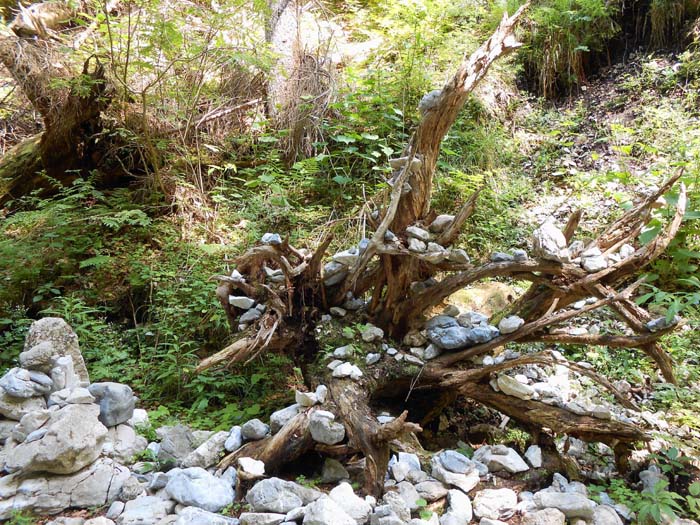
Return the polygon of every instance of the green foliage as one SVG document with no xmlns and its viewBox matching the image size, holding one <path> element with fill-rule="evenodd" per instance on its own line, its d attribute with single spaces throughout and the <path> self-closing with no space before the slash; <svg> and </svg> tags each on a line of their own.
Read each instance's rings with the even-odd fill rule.
<svg viewBox="0 0 700 525">
<path fill-rule="evenodd" d="M 633 508 L 637 514 L 638 522 L 642 525 L 648 525 L 662 523 L 664 517 L 673 518 L 684 511 L 678 501 L 683 501 L 683 497 L 676 493 L 668 491 L 668 482 L 660 479 L 651 490 L 641 492 L 639 500 Z"/>
<path fill-rule="evenodd" d="M 526 73 L 533 81 L 538 92 L 545 97 L 555 96 L 562 90 L 570 91 L 584 80 L 587 60 L 592 52 L 603 50 L 607 41 L 620 31 L 616 18 L 620 8 L 618 1 L 608 2 L 601 0 L 547 0 L 532 8 L 529 27 L 523 38 L 526 48 L 520 56 L 523 61 Z"/>
<path fill-rule="evenodd" d="M 5 523 L 8 525 L 34 525 L 37 523 L 37 519 L 31 516 L 20 511 L 11 511 L 9 520 Z"/>
</svg>

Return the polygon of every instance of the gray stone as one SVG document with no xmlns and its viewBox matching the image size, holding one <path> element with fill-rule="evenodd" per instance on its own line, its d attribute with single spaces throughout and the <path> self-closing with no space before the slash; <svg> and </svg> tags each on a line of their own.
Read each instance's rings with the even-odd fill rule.
<svg viewBox="0 0 700 525">
<path fill-rule="evenodd" d="M 619 255 L 621 259 L 625 259 L 633 255 L 636 251 L 636 250 L 632 245 L 628 244 L 624 244 L 620 247 L 619 254 Z"/>
<path fill-rule="evenodd" d="M 406 521 L 410 520 L 410 510 L 401 496 L 396 492 L 388 492 L 384 494 L 383 500 L 385 504 L 387 504 L 391 509 L 401 520 Z"/>
<path fill-rule="evenodd" d="M 521 525 L 565 525 L 566 519 L 565 515 L 560 510 L 553 508 L 548 508 L 546 509 L 538 510 L 534 512 L 529 512 L 524 515 L 521 522 Z"/>
<path fill-rule="evenodd" d="M 241 309 L 248 310 L 252 308 L 255 304 L 255 300 L 250 298 L 246 296 L 237 296 L 229 295 L 228 300 L 230 305 Z"/>
<path fill-rule="evenodd" d="M 129 470 L 110 459 L 102 458 L 83 470 L 70 475 L 39 474 L 35 477 L 22 472 L 18 472 L 0 478 L 0 520 L 10 519 L 12 512 L 28 512 L 40 515 L 58 513 L 69 507 L 84 508 L 105 506 L 113 502 L 119 493 L 124 482 L 129 476 Z"/>
<path fill-rule="evenodd" d="M 337 317 L 345 317 L 347 313 L 348 312 L 344 309 L 336 306 L 337 307 L 331 307 L 329 311 L 330 311 L 331 315 L 333 315 Z"/>
<path fill-rule="evenodd" d="M 354 494 L 354 492 L 350 484 L 346 482 L 342 482 L 338 486 L 331 490 L 328 496 L 349 516 L 354 519 L 358 525 L 362 525 L 367 522 L 372 511 L 371 506 L 363 499 Z"/>
<path fill-rule="evenodd" d="M 521 318 L 517 316 L 509 316 L 499 321 L 498 328 L 500 333 L 506 335 L 514 332 L 524 325 L 525 321 Z"/>
<path fill-rule="evenodd" d="M 416 484 L 415 487 L 420 496 L 429 502 L 435 501 L 444 497 L 448 492 L 448 488 L 438 480 L 430 480 L 423 481 Z"/>
<path fill-rule="evenodd" d="M 339 461 L 332 458 L 325 458 L 321 475 L 321 483 L 334 483 L 349 479 L 349 473 Z"/>
<path fill-rule="evenodd" d="M 242 314 L 238 321 L 242 324 L 249 324 L 254 321 L 258 319 L 262 316 L 262 311 L 255 309 L 251 309 Z"/>
<path fill-rule="evenodd" d="M 172 512 L 175 506 L 174 502 L 168 500 L 164 500 L 156 496 L 145 496 L 127 502 L 123 511 L 117 519 L 117 525 L 144 525 L 155 524 Z"/>
<path fill-rule="evenodd" d="M 473 517 L 473 512 L 471 500 L 466 494 L 459 490 L 452 489 L 447 492 L 448 510 L 447 514 L 458 520 L 463 524 L 471 521 Z M 440 525 L 446 525 L 441 518 Z"/>
<path fill-rule="evenodd" d="M 309 427 L 313 440 L 320 443 L 328 445 L 333 445 L 341 442 L 345 436 L 345 427 L 340 423 L 334 422 L 335 416 L 330 412 L 321 410 L 317 410 L 310 416 Z"/>
<path fill-rule="evenodd" d="M 615 509 L 609 505 L 598 505 L 593 511 L 593 525 L 623 525 L 622 522 Z"/>
<path fill-rule="evenodd" d="M 534 468 L 540 468 L 542 465 L 542 453 L 541 449 L 537 444 L 529 446 L 524 455 L 525 458 L 530 465 Z"/>
<path fill-rule="evenodd" d="M 276 433 L 289 421 L 299 414 L 300 409 L 300 405 L 297 403 L 290 406 L 272 413 L 270 417 L 270 429 L 273 435 Z"/>
<path fill-rule="evenodd" d="M 474 468 L 469 469 L 466 473 L 457 473 L 447 470 L 437 458 L 433 458 L 431 462 L 432 469 L 431 473 L 434 478 L 444 483 L 458 488 L 466 493 L 472 490 L 479 482 L 479 472 Z"/>
<path fill-rule="evenodd" d="M 224 444 L 225 451 L 232 452 L 239 449 L 243 444 L 243 439 L 240 426 L 235 426 L 231 428 L 231 429 L 228 437 Z"/>
<path fill-rule="evenodd" d="M 474 454 L 474 459 L 486 465 L 490 471 L 498 471 L 505 470 L 511 473 L 523 472 L 529 470 L 528 466 L 520 456 L 514 449 L 500 445 L 498 446 L 491 446 L 487 445 L 479 448 Z"/>
<path fill-rule="evenodd" d="M 514 260 L 513 256 L 507 253 L 501 252 L 495 252 L 491 254 L 490 259 L 493 262 L 511 262 Z"/>
<path fill-rule="evenodd" d="M 20 368 L 11 368 L 0 380 L 0 387 L 10 396 L 20 398 L 31 398 L 47 394 L 52 390 L 53 381 L 45 374 Z"/>
<path fill-rule="evenodd" d="M 69 405 L 62 409 L 53 411 L 44 426 L 46 433 L 38 440 L 22 443 L 16 446 L 6 461 L 5 467 L 10 473 L 21 469 L 24 473 L 35 472 L 46 472 L 58 474 L 71 474 L 82 469 L 96 460 L 100 454 L 108 431 L 97 419 L 99 408 L 93 405 Z"/>
<path fill-rule="evenodd" d="M 367 365 L 371 365 L 375 364 L 380 361 L 381 357 L 381 354 L 377 353 L 368 353 L 366 356 L 365 361 Z"/>
<path fill-rule="evenodd" d="M 564 234 L 551 222 L 547 221 L 534 231 L 532 239 L 533 248 L 533 252 L 537 257 L 558 262 L 570 262 L 570 256 Z"/>
<path fill-rule="evenodd" d="M 279 525 L 285 521 L 285 514 L 269 513 L 257 513 L 245 512 L 240 515 L 240 525 Z"/>
<path fill-rule="evenodd" d="M 183 509 L 178 515 L 175 525 L 238 525 L 239 521 L 238 519 L 209 512 L 199 508 L 190 506 Z"/>
<path fill-rule="evenodd" d="M 429 232 L 419 227 L 415 226 L 410 226 L 406 228 L 406 233 L 409 237 L 417 239 L 424 242 L 428 242 L 431 237 Z"/>
<path fill-rule="evenodd" d="M 66 388 L 71 389 L 80 386 L 80 379 L 76 373 L 72 357 L 68 356 L 54 356 L 52 359 L 52 367 L 50 371 L 50 374 L 53 385 L 52 386 L 52 390 L 60 390 Z"/>
<path fill-rule="evenodd" d="M 179 465 L 182 460 L 196 448 L 194 437 L 190 428 L 183 425 L 178 425 L 174 426 L 162 426 L 155 431 L 161 440 L 160 447 L 158 454 L 158 459 L 161 463 L 173 465 Z"/>
<path fill-rule="evenodd" d="M 38 370 L 45 373 L 50 373 L 53 366 L 53 356 L 70 356 L 73 361 L 74 369 L 81 382 L 89 383 L 89 377 L 85 363 L 79 349 L 78 337 L 71 327 L 61 318 L 47 317 L 32 323 L 25 339 L 24 350 L 19 357 L 20 366 L 32 370 Z"/>
<path fill-rule="evenodd" d="M 225 480 L 216 477 L 200 467 L 192 467 L 180 470 L 171 475 L 165 490 L 170 497 L 179 503 L 190 506 L 194 506 L 212 512 L 217 512 L 234 501 L 235 493 L 230 484 Z"/>
<path fill-rule="evenodd" d="M 29 435 L 39 429 L 49 420 L 51 413 L 48 409 L 44 409 L 27 413 L 20 419 L 19 423 L 12 421 L 13 427 L 11 430 L 12 439 L 17 443 L 22 443 L 27 437 Z"/>
<path fill-rule="evenodd" d="M 262 512 L 287 513 L 296 508 L 304 506 L 319 498 L 323 494 L 318 491 L 306 488 L 292 482 L 282 480 L 278 478 L 270 478 L 257 482 L 246 496 L 246 500 L 254 512 Z"/>
<path fill-rule="evenodd" d="M 668 483 L 668 478 L 661 471 L 656 465 L 650 465 L 647 469 L 640 472 L 639 477 L 643 485 L 643 492 L 652 492 L 655 486 L 661 481 Z"/>
<path fill-rule="evenodd" d="M 21 398 L 10 396 L 2 389 L 0 389 L 0 415 L 11 420 L 19 421 L 25 415 L 31 412 L 44 409 L 47 407 L 46 401 L 43 397 Z"/>
<path fill-rule="evenodd" d="M 528 255 L 526 251 L 521 249 L 516 249 L 512 251 L 513 255 L 513 259 L 517 262 L 526 262 L 528 259 Z"/>
<path fill-rule="evenodd" d="M 596 504 L 584 496 L 577 494 L 557 492 L 550 492 L 540 491 L 535 494 L 533 500 L 539 509 L 551 508 L 555 508 L 563 512 L 568 519 L 580 517 L 588 520 L 592 519 Z"/>
<path fill-rule="evenodd" d="M 136 400 L 132 390 L 128 385 L 111 382 L 104 382 L 102 383 L 93 383 L 88 388 L 89 392 L 97 399 L 100 407 L 100 414 L 99 419 L 107 427 L 115 426 L 121 423 L 125 423 L 133 416 Z"/>
<path fill-rule="evenodd" d="M 426 252 L 427 248 L 426 243 L 418 239 L 412 237 L 408 239 L 408 250 L 414 252 L 418 253 L 422 253 Z"/>
<path fill-rule="evenodd" d="M 355 380 L 359 379 L 363 374 L 361 370 L 354 364 L 346 362 L 339 365 L 333 369 L 332 377 L 341 378 L 349 377 Z"/>
<path fill-rule="evenodd" d="M 455 473 L 464 474 L 474 469 L 472 462 L 464 455 L 456 451 L 451 450 L 447 450 L 440 453 L 437 457 L 444 468 L 451 472 Z"/>
<path fill-rule="evenodd" d="M 475 515 L 480 518 L 498 519 L 504 517 L 509 517 L 514 510 L 517 504 L 517 494 L 511 489 L 504 488 L 502 489 L 486 489 L 479 492 L 475 495 L 473 502 L 473 510 Z"/>
<path fill-rule="evenodd" d="M 317 386 L 315 393 L 318 403 L 322 404 L 326 401 L 328 393 L 328 389 L 326 385 L 321 384 Z"/>
<path fill-rule="evenodd" d="M 282 245 L 282 239 L 280 235 L 276 233 L 271 233 L 267 232 L 262 236 L 261 241 L 263 244 L 272 245 Z"/>
<path fill-rule="evenodd" d="M 674 318 L 669 321 L 664 317 L 657 318 L 650 321 L 646 323 L 647 329 L 651 332 L 656 332 L 678 324 L 680 321 L 680 317 L 674 315 Z"/>
<path fill-rule="evenodd" d="M 350 516 L 332 499 L 328 496 L 323 496 L 308 506 L 303 521 L 303 525 L 357 525 L 357 522 Z"/>
<path fill-rule="evenodd" d="M 265 472 L 265 466 L 264 462 L 248 457 L 242 457 L 238 459 L 238 464 L 240 469 L 239 472 L 241 479 L 246 480 L 261 478 Z"/>
<path fill-rule="evenodd" d="M 361 330 L 361 336 L 363 341 L 368 342 L 373 342 L 381 340 L 384 336 L 384 332 L 382 329 L 371 324 L 366 324 Z"/>
<path fill-rule="evenodd" d="M 468 345 L 472 342 L 470 330 L 459 325 L 455 318 L 448 316 L 438 316 L 431 319 L 426 325 L 428 338 L 431 342 L 440 348 L 451 350 L 462 348 Z"/>
<path fill-rule="evenodd" d="M 358 260 L 360 255 L 359 250 L 355 247 L 337 253 L 332 256 L 333 261 L 347 266 L 351 266 L 355 264 Z"/>
<path fill-rule="evenodd" d="M 442 214 L 437 216 L 429 226 L 429 230 L 434 233 L 441 233 L 445 231 L 455 219 L 455 216 L 453 215 Z"/>
<path fill-rule="evenodd" d="M 508 375 L 503 374 L 498 376 L 497 383 L 499 389 L 505 394 L 525 400 L 532 399 L 535 393 L 534 389 L 528 385 L 523 384 Z"/>
<path fill-rule="evenodd" d="M 584 270 L 589 273 L 595 273 L 604 269 L 608 267 L 608 263 L 604 256 L 600 255 L 594 255 L 596 256 L 582 257 L 581 265 Z"/>
<path fill-rule="evenodd" d="M 404 501 L 407 506 L 412 512 L 418 510 L 419 506 L 417 505 L 418 500 L 422 499 L 416 488 L 410 482 L 406 481 L 402 481 L 397 484 L 398 492 L 401 497 Z"/>
<path fill-rule="evenodd" d="M 141 496 L 145 496 L 146 492 L 147 484 L 141 482 L 133 475 L 125 480 L 119 495 L 120 500 L 125 501 L 135 500 Z"/>
<path fill-rule="evenodd" d="M 497 328 L 489 325 L 485 326 L 477 326 L 468 329 L 468 337 L 471 342 L 476 344 L 480 344 L 488 342 L 495 338 L 499 336 L 500 334 Z"/>
<path fill-rule="evenodd" d="M 442 354 L 442 350 L 434 344 L 430 344 L 425 348 L 423 356 L 425 360 L 430 360 L 436 358 Z"/>
<path fill-rule="evenodd" d="M 461 249 L 453 249 L 449 251 L 448 258 L 449 261 L 459 264 L 470 264 L 470 259 L 468 255 L 465 250 Z"/>
<path fill-rule="evenodd" d="M 121 463 L 127 464 L 131 464 L 136 456 L 145 450 L 148 444 L 147 439 L 137 434 L 131 425 L 122 424 L 115 427 L 109 428 L 105 444 L 103 447 L 103 453 Z"/>
<path fill-rule="evenodd" d="M 476 326 L 487 326 L 489 318 L 485 315 L 478 312 L 469 311 L 463 313 L 458 316 L 457 320 L 459 325 L 468 328 L 472 328 Z"/>
<path fill-rule="evenodd" d="M 241 433 L 244 440 L 249 441 L 256 441 L 264 438 L 270 431 L 270 427 L 258 419 L 253 419 L 248 421 L 241 426 Z"/>
<path fill-rule="evenodd" d="M 229 432 L 221 431 L 214 434 L 202 444 L 184 458 L 182 462 L 182 467 L 198 467 L 207 468 L 215 465 L 219 460 L 221 455 L 224 451 L 224 445 L 229 436 Z"/>
<path fill-rule="evenodd" d="M 355 349 L 354 345 L 345 345 L 335 349 L 333 353 L 333 357 L 340 359 L 346 359 L 354 355 Z"/>
<path fill-rule="evenodd" d="M 125 507 L 125 503 L 120 501 L 114 501 L 110 506 L 106 512 L 105 517 L 111 520 L 116 519 L 123 511 Z"/>
</svg>

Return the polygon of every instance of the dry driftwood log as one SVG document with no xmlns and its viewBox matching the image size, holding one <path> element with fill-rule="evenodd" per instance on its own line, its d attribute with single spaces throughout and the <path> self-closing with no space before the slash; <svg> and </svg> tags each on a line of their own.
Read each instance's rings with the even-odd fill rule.
<svg viewBox="0 0 700 525">
<path fill-rule="evenodd" d="M 340 279 L 330 282 L 323 273 L 322 261 L 331 240 L 328 235 L 313 253 L 299 250 L 280 239 L 271 244 L 254 247 L 240 257 L 233 276 L 218 276 L 217 294 L 234 328 L 238 325 L 239 310 L 229 302 L 229 295 L 244 295 L 267 307 L 258 320 L 253 320 L 238 341 L 200 363 L 198 372 L 217 365 L 245 362 L 271 349 L 290 352 L 305 363 L 305 379 L 310 387 L 329 385 L 329 398 L 323 406 L 345 425 L 347 442 L 333 446 L 320 445 L 309 438 L 308 423 L 312 409 L 296 416 L 276 436 L 248 444 L 222 461 L 223 468 L 244 455 L 265 459 L 272 470 L 312 449 L 331 455 L 361 454 L 365 461 L 365 492 L 380 495 L 391 447 L 398 438 L 420 431 L 420 425 L 410 422 L 411 394 L 428 396 L 432 405 L 425 418 L 433 416 L 462 394 L 520 421 L 525 427 L 609 443 L 622 461 L 632 443 L 648 439 L 638 427 L 620 421 L 599 419 L 533 400 L 523 400 L 495 391 L 488 383 L 495 374 L 523 364 L 564 364 L 608 389 L 621 405 L 633 410 L 637 407 L 600 374 L 546 352 L 526 355 L 493 366 L 475 366 L 472 359 L 511 344 L 539 342 L 570 344 L 598 344 L 624 348 L 639 348 L 655 360 L 667 381 L 674 381 L 671 361 L 657 340 L 676 325 L 669 323 L 652 332 L 647 324 L 652 317 L 631 300 L 640 282 L 633 279 L 638 270 L 660 255 L 676 233 L 685 210 L 685 189 L 681 186 L 676 215 L 661 235 L 653 242 L 602 269 L 589 272 L 568 257 L 510 260 L 473 265 L 465 259 L 446 256 L 476 204 L 479 192 L 468 198 L 447 227 L 434 238 L 445 250 L 444 257 L 408 249 L 408 226 L 428 226 L 436 216 L 430 209 L 430 196 L 441 142 L 468 97 L 494 61 L 520 46 L 511 33 L 525 6 L 510 17 L 505 17 L 493 35 L 458 67 L 457 73 L 442 89 L 426 96 L 421 104 L 422 118 L 396 167 L 391 187 L 374 217 L 374 233 Z M 419 368 L 398 366 L 393 359 L 381 361 L 357 380 L 332 378 L 314 341 L 314 330 L 321 314 L 345 302 L 348 292 L 354 297 L 367 297 L 367 318 L 398 342 L 410 331 L 422 326 L 425 313 L 456 291 L 478 281 L 497 277 L 531 281 L 531 289 L 512 305 L 509 313 L 519 315 L 525 322 L 516 332 L 500 335 L 485 342 L 446 353 Z M 649 217 L 655 201 L 677 181 L 677 175 L 610 226 L 584 249 L 610 253 L 627 243 L 632 244 Z M 552 331 L 558 324 L 603 307 L 612 310 L 630 327 L 634 335 L 572 335 Z M 392 422 L 384 425 L 377 422 L 372 406 L 380 399 L 402 399 L 406 410 Z M 572 216 L 562 236 L 571 241 L 583 216 L 579 211 Z M 596 298 L 577 310 L 569 307 L 572 303 L 591 297 Z M 430 287 L 415 285 L 433 277 L 437 280 Z M 388 231 L 393 232 L 397 240 L 389 241 Z"/>
</svg>

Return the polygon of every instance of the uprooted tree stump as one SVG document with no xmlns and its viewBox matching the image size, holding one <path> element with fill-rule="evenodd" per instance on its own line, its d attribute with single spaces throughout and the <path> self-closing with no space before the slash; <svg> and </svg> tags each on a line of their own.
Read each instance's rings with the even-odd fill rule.
<svg viewBox="0 0 700 525">
<path fill-rule="evenodd" d="M 637 408 L 604 377 L 551 351 L 532 353 L 487 366 L 474 364 L 474 359 L 511 344 L 539 342 L 639 348 L 655 361 L 666 380 L 674 381 L 670 358 L 657 342 L 678 323 L 655 320 L 631 298 L 641 281 L 634 281 L 635 273 L 662 253 L 679 228 L 685 209 L 685 190 L 681 185 L 676 214 L 656 240 L 640 248 L 632 248 L 657 201 L 680 177 L 676 175 L 587 244 L 572 242 L 583 213 L 575 212 L 562 232 L 549 222 L 535 232 L 533 259 L 523 253 L 474 266 L 464 251 L 453 247 L 463 225 L 475 208 L 479 192 L 471 196 L 454 216 L 438 216 L 430 210 L 431 191 L 440 144 L 473 89 L 495 60 L 520 46 L 511 33 L 524 7 L 510 18 L 505 17 L 493 35 L 466 60 L 442 90 L 428 93 L 419 107 L 423 116 L 401 158 L 393 161 L 394 175 L 382 205 L 365 209 L 375 233 L 358 247 L 335 255 L 334 261 L 324 266 L 323 260 L 331 239 L 328 235 L 313 252 L 297 249 L 276 235 L 269 235 L 237 260 L 237 268 L 231 276 L 218 276 L 217 294 L 233 327 L 242 329 L 241 337 L 230 346 L 201 362 L 197 370 L 248 361 L 272 349 L 292 353 L 302 365 L 309 388 L 328 384 L 328 397 L 323 406 L 345 426 L 346 441 L 327 446 L 310 439 L 309 422 L 316 408 L 311 408 L 294 417 L 274 436 L 244 446 L 221 461 L 222 468 L 245 456 L 261 459 L 274 471 L 312 449 L 333 456 L 363 455 L 365 460 L 365 492 L 380 495 L 392 445 L 422 428 L 408 420 L 412 405 L 404 402 L 402 415 L 387 424 L 380 424 L 373 409 L 379 399 L 405 400 L 414 392 L 430 396 L 433 417 L 461 395 L 503 412 L 532 430 L 541 429 L 610 445 L 621 462 L 632 444 L 648 438 L 634 425 L 613 419 L 601 419 L 532 399 L 522 399 L 494 390 L 489 383 L 496 374 L 525 364 L 565 365 L 607 388 L 625 408 Z M 424 314 L 456 291 L 478 281 L 497 277 L 531 282 L 530 289 L 503 314 L 518 317 L 519 327 L 504 334 L 485 326 L 478 338 L 450 346 L 444 343 L 441 355 L 408 367 L 386 358 L 349 377 L 335 378 L 314 338 L 320 317 L 332 307 L 361 302 L 369 320 L 397 342 L 424 326 Z M 633 335 L 572 335 L 549 329 L 573 318 L 606 306 L 628 325 Z M 440 315 L 428 322 L 429 334 L 462 336 L 466 328 Z M 230 296 L 245 297 L 266 308 L 248 310 Z"/>
</svg>

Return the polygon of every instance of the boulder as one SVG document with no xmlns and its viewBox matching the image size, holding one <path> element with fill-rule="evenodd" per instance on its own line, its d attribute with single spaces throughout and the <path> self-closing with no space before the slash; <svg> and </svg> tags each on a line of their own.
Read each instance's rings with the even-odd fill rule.
<svg viewBox="0 0 700 525">
<path fill-rule="evenodd" d="M 542 453 L 541 448 L 537 445 L 530 445 L 524 454 L 526 461 L 534 468 L 540 468 L 542 465 Z"/>
<path fill-rule="evenodd" d="M 501 445 L 491 446 L 486 445 L 479 448 L 474 455 L 474 459 L 486 465 L 492 472 L 504 470 L 511 473 L 523 472 L 529 470 L 529 467 L 516 451 L 512 448 Z"/>
<path fill-rule="evenodd" d="M 565 525 L 566 521 L 566 517 L 560 510 L 553 508 L 548 508 L 532 512 L 527 513 L 522 517 L 521 525 Z"/>
<path fill-rule="evenodd" d="M 332 489 L 329 495 L 330 499 L 334 501 L 347 515 L 354 519 L 357 525 L 363 525 L 367 522 L 372 511 L 372 507 L 363 499 L 354 494 L 353 490 L 349 483 L 344 482 Z"/>
<path fill-rule="evenodd" d="M 563 512 L 568 519 L 577 518 L 582 518 L 588 520 L 592 519 L 596 503 L 582 495 L 574 493 L 554 492 L 539 491 L 534 496 L 533 500 L 539 509 L 551 508 L 555 508 Z"/>
<path fill-rule="evenodd" d="M 309 423 L 309 430 L 314 441 L 328 445 L 333 445 L 341 442 L 345 436 L 345 427 L 340 423 L 334 422 L 335 416 L 330 412 L 321 410 L 317 410 L 311 415 Z"/>
<path fill-rule="evenodd" d="M 183 425 L 178 425 L 174 426 L 162 426 L 155 431 L 161 440 L 160 447 L 157 456 L 160 462 L 167 465 L 180 465 L 181 461 L 191 453 L 195 449 L 194 438 L 191 429 Z"/>
<path fill-rule="evenodd" d="M 270 427 L 258 419 L 253 419 L 248 421 L 241 426 L 241 433 L 244 440 L 249 441 L 253 441 L 263 439 L 270 431 Z"/>
<path fill-rule="evenodd" d="M 623 522 L 614 507 L 607 505 L 599 505 L 594 509 L 592 525 L 623 525 Z"/>
<path fill-rule="evenodd" d="M 322 496 L 322 493 L 316 490 L 304 487 L 296 483 L 273 477 L 257 482 L 248 492 L 246 496 L 246 501 L 254 512 L 260 512 L 287 513 L 296 508 L 307 505 Z"/>
<path fill-rule="evenodd" d="M 199 467 L 206 468 L 214 466 L 219 460 L 222 452 L 224 452 L 224 445 L 229 436 L 229 432 L 225 431 L 221 431 L 215 433 L 193 451 L 185 457 L 182 463 L 182 467 Z"/>
<path fill-rule="evenodd" d="M 303 521 L 303 525 L 357 525 L 357 521 L 350 516 L 332 499 L 328 496 L 323 496 L 309 505 L 306 510 Z"/>
<path fill-rule="evenodd" d="M 217 512 L 233 502 L 236 493 L 230 483 L 223 479 L 214 476 L 199 466 L 179 470 L 172 474 L 165 488 L 166 493 L 177 502 L 185 505 L 198 507 L 211 512 Z"/>
<path fill-rule="evenodd" d="M 498 327 L 500 333 L 506 335 L 514 332 L 524 325 L 525 321 L 521 317 L 513 315 L 506 317 L 499 322 Z"/>
<path fill-rule="evenodd" d="M 46 400 L 42 397 L 22 398 L 10 396 L 4 389 L 0 389 L 0 415 L 8 419 L 18 421 L 26 414 L 39 410 L 46 409 L 47 405 Z"/>
<path fill-rule="evenodd" d="M 113 382 L 104 382 L 102 383 L 93 383 L 88 388 L 89 392 L 95 397 L 100 407 L 100 414 L 99 419 L 105 426 L 110 427 L 126 422 L 132 417 L 135 407 L 136 399 L 131 388 L 127 385 Z"/>
<path fill-rule="evenodd" d="M 278 525 L 285 521 L 285 514 L 269 513 L 255 513 L 245 512 L 240 515 L 240 525 Z"/>
<path fill-rule="evenodd" d="M 25 473 L 32 472 L 46 472 L 58 474 L 71 474 L 82 469 L 96 460 L 100 454 L 108 431 L 98 420 L 99 407 L 92 405 L 68 405 L 64 408 L 52 412 L 48 420 L 41 428 L 47 430 L 40 439 L 22 443 L 15 447 L 6 462 L 5 468 L 10 472 L 21 470 Z"/>
<path fill-rule="evenodd" d="M 74 370 L 80 381 L 85 384 L 89 384 L 89 377 L 84 360 L 80 352 L 77 334 L 73 330 L 62 318 L 46 317 L 32 323 L 25 339 L 24 350 L 19 357 L 20 366 L 30 370 L 36 370 L 49 374 L 54 365 L 53 360 L 54 356 L 68 356 L 72 358 Z"/>
<path fill-rule="evenodd" d="M 300 404 L 296 403 L 294 404 L 271 414 L 270 419 L 270 430 L 272 434 L 277 433 L 283 426 L 297 415 L 299 414 L 300 408 Z M 316 397 L 314 393 L 314 397 Z"/>
<path fill-rule="evenodd" d="M 532 239 L 533 249 L 535 256 L 548 260 L 552 260 L 558 262 L 570 262 L 571 259 L 564 234 L 550 221 L 547 221 L 534 231 Z"/>
<path fill-rule="evenodd" d="M 445 231 L 455 219 L 455 216 L 453 215 L 442 214 L 437 216 L 429 226 L 430 232 L 437 233 L 441 233 Z"/>
<path fill-rule="evenodd" d="M 0 520 L 9 519 L 13 512 L 28 512 L 40 515 L 45 514 L 56 514 L 70 507 L 83 508 L 101 507 L 109 504 L 115 500 L 120 492 L 123 484 L 130 475 L 129 470 L 110 459 L 102 458 L 83 470 L 70 475 L 41 474 L 34 476 L 19 472 L 0 478 Z"/>
<path fill-rule="evenodd" d="M 175 525 L 238 525 L 238 519 L 223 515 L 209 512 L 199 508 L 190 506 L 185 508 L 179 512 Z"/>
<path fill-rule="evenodd" d="M 243 444 L 243 439 L 240 426 L 235 426 L 231 428 L 229 435 L 224 444 L 225 451 L 232 452 L 239 449 Z"/>
<path fill-rule="evenodd" d="M 48 394 L 52 389 L 53 383 L 52 379 L 47 375 L 41 372 L 35 371 L 31 371 L 21 368 L 11 368 L 0 380 L 0 387 L 10 396 L 18 398 L 30 398 Z"/>
<path fill-rule="evenodd" d="M 106 455 L 113 458 L 121 463 L 128 464 L 133 463 L 135 457 L 146 449 L 148 442 L 146 438 L 137 434 L 131 425 L 121 424 L 115 427 L 109 428 L 103 451 Z"/>
<path fill-rule="evenodd" d="M 479 492 L 475 495 L 473 502 L 473 510 L 475 515 L 480 518 L 497 519 L 508 516 L 513 512 L 517 504 L 517 494 L 511 489 L 504 488 L 502 489 L 486 489 Z"/>
<path fill-rule="evenodd" d="M 119 516 L 116 521 L 116 525 L 138 525 L 155 524 L 164 518 L 174 510 L 175 502 L 168 500 L 164 500 L 156 496 L 144 496 L 126 502 L 124 510 Z"/>
</svg>

